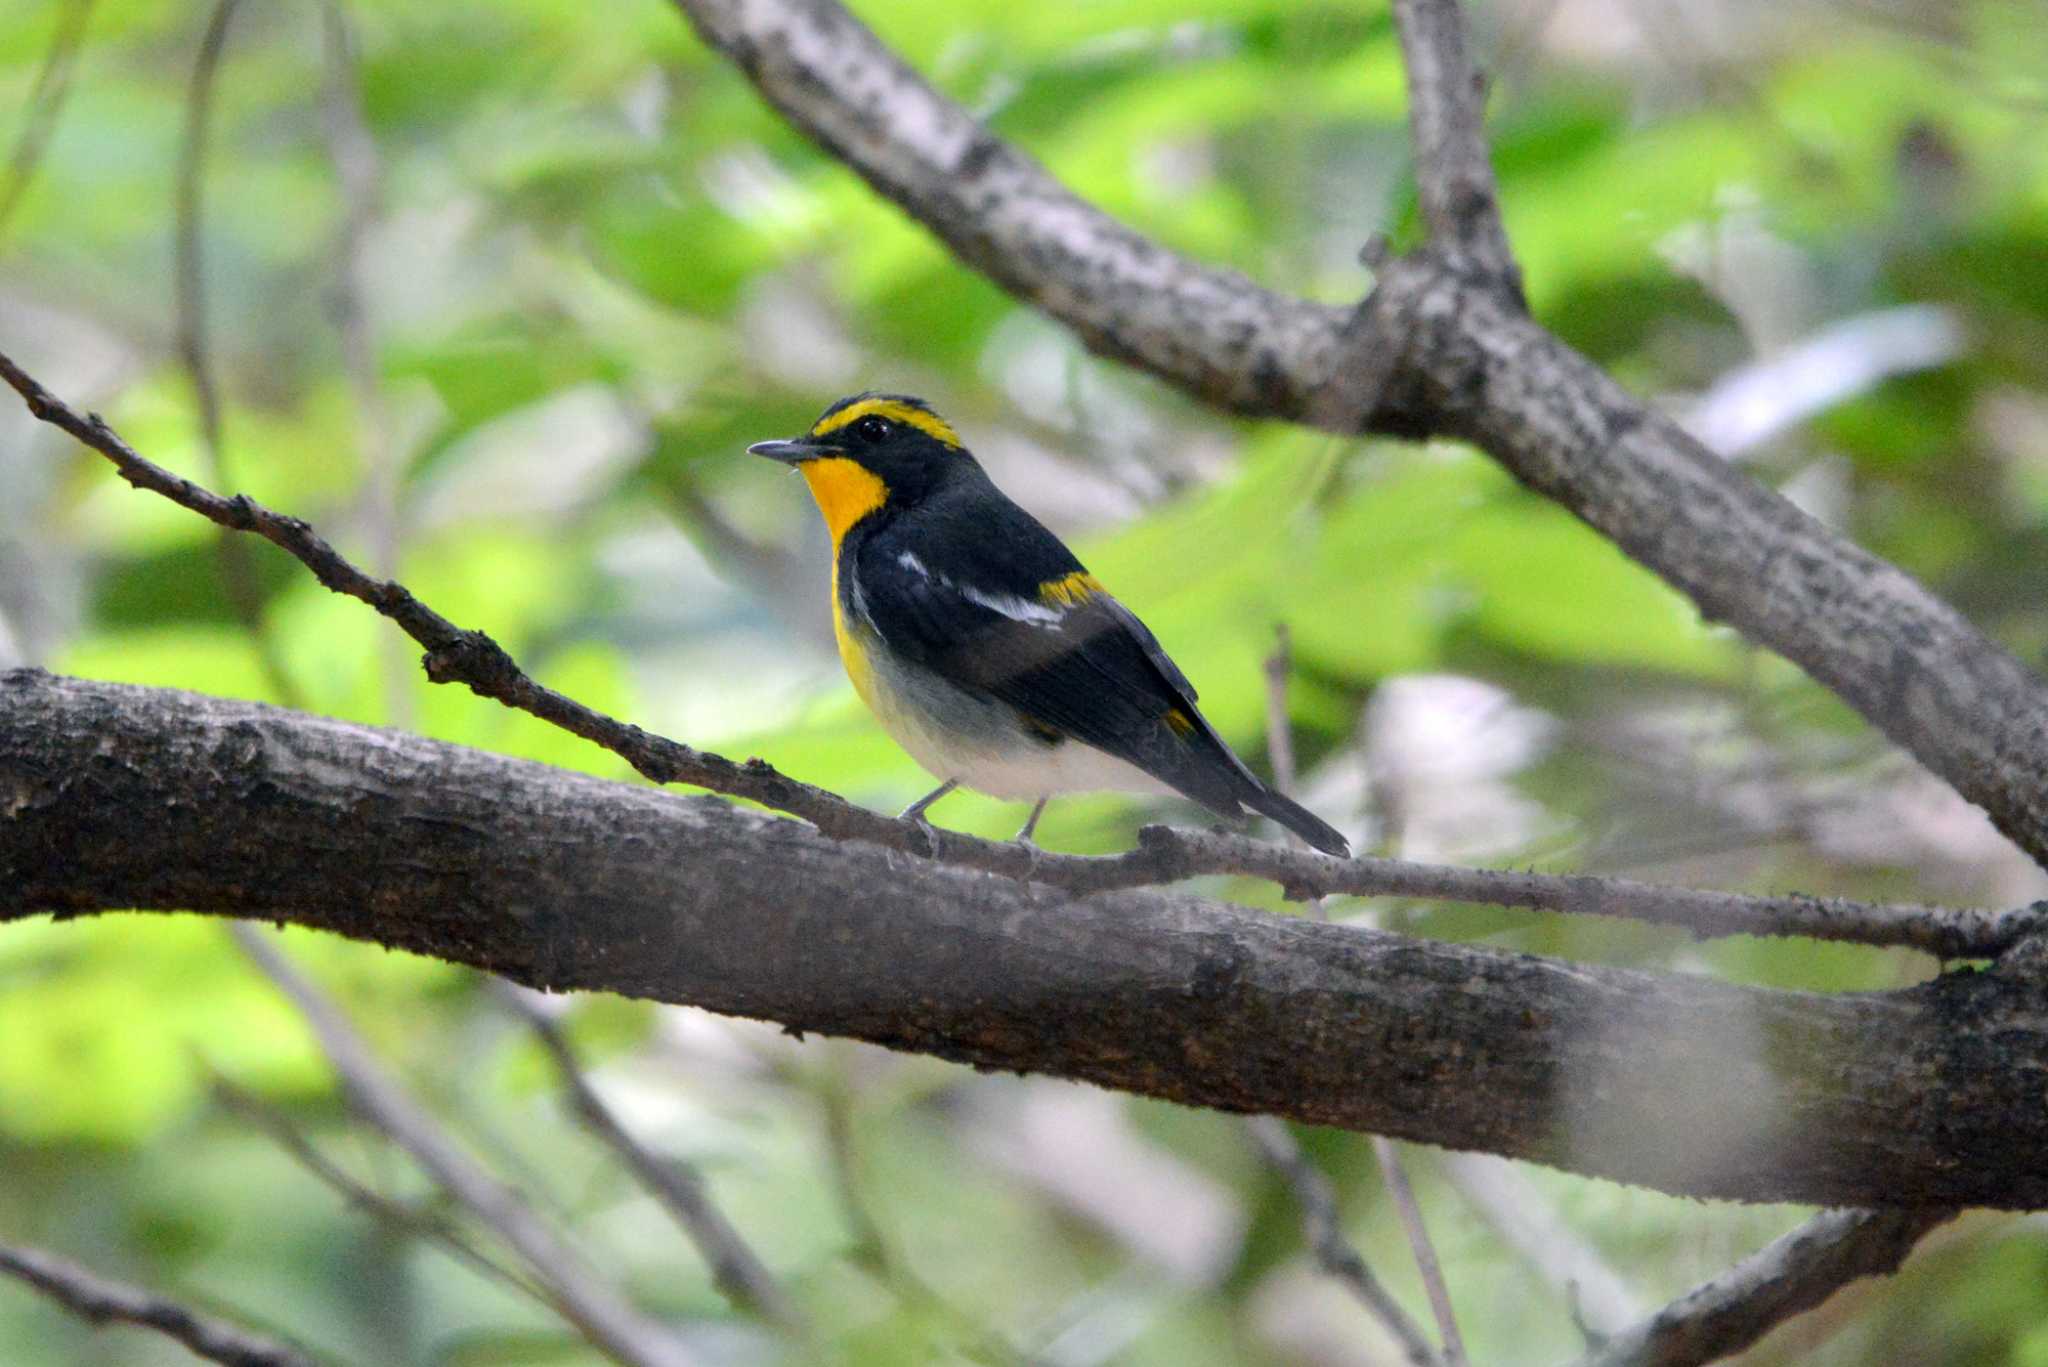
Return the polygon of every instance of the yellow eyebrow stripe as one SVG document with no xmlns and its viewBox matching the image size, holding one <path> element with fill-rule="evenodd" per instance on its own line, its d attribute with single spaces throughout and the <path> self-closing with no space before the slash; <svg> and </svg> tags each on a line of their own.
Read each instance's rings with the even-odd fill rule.
<svg viewBox="0 0 2048 1367">
<path fill-rule="evenodd" d="M 1076 606 L 1089 598 L 1104 592 L 1102 585 L 1087 571 L 1074 571 L 1060 578 L 1042 583 L 1038 590 L 1039 597 L 1044 603 L 1066 607 Z"/>
<path fill-rule="evenodd" d="M 879 417 L 918 429 L 949 447 L 957 449 L 962 444 L 955 430 L 936 414 L 897 400 L 882 398 L 864 400 L 830 414 L 818 422 L 808 434 L 813 438 L 825 436 L 870 415 Z"/>
</svg>

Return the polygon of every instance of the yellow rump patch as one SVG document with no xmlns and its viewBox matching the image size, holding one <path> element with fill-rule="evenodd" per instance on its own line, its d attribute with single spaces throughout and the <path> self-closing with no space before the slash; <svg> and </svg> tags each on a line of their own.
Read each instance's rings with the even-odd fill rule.
<svg viewBox="0 0 2048 1367">
<path fill-rule="evenodd" d="M 821 419 L 808 434 L 815 439 L 840 430 L 867 416 L 875 416 L 918 429 L 949 447 L 960 448 L 961 441 L 954 429 L 943 419 L 931 412 L 896 399 L 878 398 L 854 403 Z"/>
<path fill-rule="evenodd" d="M 820 509 L 836 550 L 843 535 L 864 517 L 882 507 L 888 493 L 881 478 L 854 460 L 836 457 L 803 461 L 798 467 Z"/>
<path fill-rule="evenodd" d="M 1087 571 L 1075 571 L 1057 579 L 1044 582 L 1039 586 L 1038 594 L 1042 602 L 1065 607 L 1073 607 L 1096 595 L 1104 592 L 1102 585 Z"/>
<path fill-rule="evenodd" d="M 1195 731 L 1195 723 L 1184 710 L 1175 707 L 1165 714 L 1165 719 L 1170 729 L 1177 735 L 1186 736 Z"/>
</svg>

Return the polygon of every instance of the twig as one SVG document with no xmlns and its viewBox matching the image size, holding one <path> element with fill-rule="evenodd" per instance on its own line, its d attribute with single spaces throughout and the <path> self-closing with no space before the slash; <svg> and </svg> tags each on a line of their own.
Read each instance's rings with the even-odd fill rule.
<svg viewBox="0 0 2048 1367">
<path fill-rule="evenodd" d="M 1635 1292 L 1601 1255 L 1564 1222 L 1543 1195 L 1508 1160 L 1467 1152 L 1444 1152 L 1437 1157 L 1439 1168 L 1454 1188 L 1493 1229 L 1498 1237 L 1571 1303 L 1574 1319 L 1593 1334 L 1607 1336 L 1641 1315 Z"/>
<path fill-rule="evenodd" d="M 1690 1367 L 1739 1352 L 1791 1317 L 1815 1307 L 1853 1280 L 1894 1272 L 1922 1236 L 1958 1213 L 1951 1209 L 1927 1208 L 1908 1211 L 1826 1211 L 1640 1322 L 1621 1332 L 1579 1361 L 1578 1367 Z"/>
<path fill-rule="evenodd" d="M 97 1325 L 119 1322 L 152 1329 L 178 1342 L 202 1359 L 235 1367 L 313 1367 L 314 1360 L 300 1350 L 207 1315 L 139 1287 L 106 1279 L 65 1258 L 27 1247 L 0 1245 L 0 1272 L 18 1278 L 81 1317 Z"/>
<path fill-rule="evenodd" d="M 1384 1180 L 1407 1234 L 1443 1340 L 1441 1357 L 1431 1351 L 1410 1322 L 1387 1322 L 1408 1348 L 1412 1361 L 1445 1363 L 1447 1367 L 1463 1367 L 1465 1356 L 1440 1269 L 1397 1153 L 1390 1142 L 1375 1135 L 1374 1147 Z M 1360 1258 L 1342 1244 L 1327 1183 L 1314 1191 L 1310 1178 L 1319 1177 L 1295 1148 L 1292 1166 L 1285 1164 L 1285 1146 L 1293 1143 L 1281 1122 L 1269 1116 L 1253 1119 L 1254 1135 L 1271 1160 L 1288 1172 L 1303 1207 L 1303 1219 L 1326 1269 L 1350 1282 L 1377 1312 L 1386 1294 L 1373 1282 L 1369 1288 L 1357 1282 L 1359 1276 L 1371 1279 Z M 1291 723 L 1287 703 L 1291 655 L 1289 634 L 1283 625 L 1276 630 L 1276 647 L 1264 664 L 1267 684 L 1269 747 L 1274 759 L 1275 781 L 1283 793 L 1291 791 L 1295 775 Z M 1317 920 L 1328 919 L 1322 898 L 1309 903 Z M 1424 1345 L 1425 1357 L 1414 1358 L 1416 1344 Z"/>
<path fill-rule="evenodd" d="M 1393 8 L 1405 64 L 1418 189 L 1433 248 L 1448 261 L 1497 283 L 1519 307 L 1522 300 L 1519 270 L 1513 261 L 1500 213 L 1494 175 L 1483 131 L 1484 84 L 1465 49 L 1464 27 L 1457 0 L 1394 0 Z"/>
<path fill-rule="evenodd" d="M 1267 1162 L 1287 1180 L 1300 1211 L 1304 1234 L 1321 1269 L 1348 1289 L 1400 1344 L 1406 1361 L 1416 1367 L 1434 1367 L 1441 1359 L 1420 1328 L 1385 1288 L 1354 1247 L 1344 1239 L 1333 1189 L 1327 1178 L 1310 1161 L 1281 1119 L 1271 1116 L 1254 1116 L 1246 1119 L 1246 1129 Z"/>
<path fill-rule="evenodd" d="M 70 91 L 71 78 L 95 0 L 72 0 L 63 12 L 28 99 L 24 120 L 8 163 L 6 183 L 0 190 L 0 236 L 27 193 Z"/>
<path fill-rule="evenodd" d="M 787 1328 L 802 1328 L 802 1317 L 781 1286 L 709 1197 L 702 1176 L 687 1162 L 656 1157 L 631 1135 L 594 1090 L 557 1023 L 523 990 L 501 982 L 495 984 L 497 998 L 525 1020 L 555 1063 L 573 1111 L 588 1129 L 612 1149 L 667 1211 L 708 1262 L 716 1285 L 734 1304 Z"/>
<path fill-rule="evenodd" d="M 522 1198 L 463 1154 L 412 1097 L 388 1076 L 368 1046 L 336 1007 L 253 927 L 239 923 L 230 929 L 241 949 L 299 1010 L 343 1084 L 345 1093 L 361 1115 L 411 1155 L 454 1198 L 521 1256 L 557 1311 L 603 1351 L 634 1367 L 680 1367 L 694 1359 L 665 1328 L 643 1317 L 617 1296 L 552 1229 L 538 1219 Z"/>
<path fill-rule="evenodd" d="M 842 1069 L 826 1076 L 818 1087 L 826 1126 L 826 1139 L 834 1189 L 853 1241 L 852 1258 L 873 1272 L 899 1299 L 950 1325 L 959 1337 L 958 1350 L 968 1357 L 1004 1367 L 1033 1367 L 1029 1359 L 1006 1341 L 954 1305 L 894 1251 L 862 1192 L 859 1156 L 853 1133 L 852 1092 Z"/>
<path fill-rule="evenodd" d="M 356 1180 L 324 1155 L 300 1130 L 274 1108 L 209 1067 L 211 1087 L 217 1100 L 262 1130 L 309 1173 L 348 1202 L 387 1227 L 434 1243 L 478 1272 L 550 1309 L 553 1304 L 542 1289 L 462 1238 L 457 1230 L 431 1213 L 385 1195 Z"/>
<path fill-rule="evenodd" d="M 175 297 L 177 350 L 194 392 L 203 446 L 214 483 L 227 483 L 220 400 L 207 340 L 205 274 L 203 250 L 203 185 L 215 86 L 229 28 L 241 0 L 217 0 L 202 38 L 187 96 L 185 124 L 176 178 Z M 261 595 L 248 545 L 223 528 L 217 548 L 223 586 L 230 606 L 248 633 L 267 681 L 281 702 L 301 708 L 301 696 L 264 621 Z"/>
<path fill-rule="evenodd" d="M 390 415 L 378 381 L 375 340 L 366 300 L 363 257 L 365 241 L 378 213 L 380 169 L 378 153 L 361 106 L 356 44 L 342 0 L 322 0 L 323 63 L 320 106 L 327 152 L 339 185 L 343 207 L 335 248 L 335 273 L 332 302 L 344 366 L 357 414 L 358 451 L 364 466 L 373 552 L 370 560 L 375 574 L 387 578 L 397 574 L 400 548 L 399 490 L 401 471 Z M 410 667 L 396 641 L 384 641 L 379 653 L 387 722 L 402 729 L 410 727 L 414 710 Z"/>
<path fill-rule="evenodd" d="M 1293 797 L 1296 784 L 1296 764 L 1288 696 L 1292 662 L 1290 633 L 1285 623 L 1275 626 L 1275 646 L 1264 662 L 1267 706 L 1267 736 L 1276 792 Z M 1306 898 L 1308 910 L 1318 920 L 1328 920 L 1328 911 L 1323 897 Z"/>
<path fill-rule="evenodd" d="M 371 605 L 424 647 L 423 667 L 435 683 L 461 683 L 477 694 L 529 713 L 610 750 L 656 783 L 686 782 L 800 817 L 833 839 L 854 839 L 1080 894 L 1155 885 L 1198 876 L 1235 875 L 1271 880 L 1295 898 L 1335 895 L 1416 897 L 1619 917 L 1679 927 L 1697 936 L 1776 935 L 1917 948 L 1941 958 L 1993 957 L 2048 925 L 2048 903 L 2000 913 L 1905 904 L 1873 904 L 1801 895 L 1757 897 L 1596 877 L 1468 869 L 1375 858 L 1342 859 L 1218 832 L 1144 827 L 1136 849 L 1116 856 L 1062 855 L 928 828 L 862 808 L 833 793 L 797 782 L 757 758 L 741 764 L 622 723 L 535 682 L 484 632 L 459 629 L 397 583 L 363 573 L 301 520 L 275 512 L 240 494 L 226 499 L 141 457 L 97 415 L 79 415 L 0 352 L 0 374 L 36 415 L 111 460 L 123 478 L 229 528 L 256 533 L 297 557 L 326 588 Z"/>
<path fill-rule="evenodd" d="M 1462 1337 L 1458 1329 L 1442 1269 L 1405 1170 L 1393 1141 L 1375 1134 L 1371 1142 L 1386 1185 L 1408 1239 L 1444 1344 L 1442 1354 L 1446 1367 L 1464 1367 L 1468 1360 Z"/>
</svg>

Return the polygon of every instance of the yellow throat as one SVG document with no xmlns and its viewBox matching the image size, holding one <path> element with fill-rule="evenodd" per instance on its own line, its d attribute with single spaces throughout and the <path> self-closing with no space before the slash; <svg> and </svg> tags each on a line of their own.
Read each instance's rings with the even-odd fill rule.
<svg viewBox="0 0 2048 1367">
<path fill-rule="evenodd" d="M 843 611 L 838 584 L 840 547 L 846 532 L 863 518 L 881 507 L 886 500 L 886 487 L 880 477 L 849 458 L 827 458 L 804 462 L 799 468 L 821 512 L 833 544 L 832 608 L 835 636 L 842 661 L 853 687 L 872 711 L 877 707 L 872 671 L 864 644 L 853 635 Z"/>
</svg>

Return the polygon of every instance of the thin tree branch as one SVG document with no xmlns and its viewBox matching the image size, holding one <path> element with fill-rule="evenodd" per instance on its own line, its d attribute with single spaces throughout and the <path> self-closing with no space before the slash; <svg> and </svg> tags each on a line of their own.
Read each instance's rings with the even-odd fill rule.
<svg viewBox="0 0 2048 1367">
<path fill-rule="evenodd" d="M 347 1096 L 360 1114 L 412 1156 L 451 1195 L 517 1253 L 544 1288 L 553 1307 L 596 1346 L 619 1361 L 641 1367 L 681 1367 L 694 1359 L 668 1331 L 625 1304 L 514 1192 L 460 1151 L 418 1103 L 394 1081 L 342 1013 L 254 927 L 241 924 L 233 928 L 238 945 L 301 1013 L 342 1082 Z"/>
<path fill-rule="evenodd" d="M 1503 290 L 1519 308 L 1522 300 L 1519 272 L 1513 260 L 1500 213 L 1494 175 L 1483 130 L 1484 83 L 1467 54 L 1463 21 L 1457 0 L 1394 0 L 1393 10 L 1400 39 L 1410 99 L 1410 121 L 1419 194 L 1433 249 L 1456 269 L 1472 271 Z"/>
<path fill-rule="evenodd" d="M 227 483 L 220 400 L 208 342 L 203 242 L 204 180 L 216 80 L 231 23 L 241 0 L 217 0 L 206 26 L 190 80 L 176 180 L 174 264 L 177 351 L 195 395 L 202 443 L 214 483 Z M 229 605 L 245 629 L 266 679 L 279 700 L 289 706 L 302 706 L 301 694 L 286 667 L 264 617 L 260 591 L 249 545 L 224 528 L 216 543 L 222 583 Z"/>
<path fill-rule="evenodd" d="M 1569 1301 L 1574 1319 L 1593 1335 L 1610 1336 L 1642 1315 L 1636 1294 L 1600 1253 L 1569 1226 L 1542 1192 L 1509 1162 L 1487 1155 L 1450 1151 L 1439 1156 L 1438 1163 L 1447 1180 L 1496 1233 L 1538 1275 Z"/>
<path fill-rule="evenodd" d="M 1386 263 L 1365 310 L 1340 310 L 1272 293 L 1237 275 L 1179 257 L 1106 217 L 933 89 L 832 0 L 674 0 L 705 40 L 732 58 L 770 104 L 938 236 L 959 259 L 1072 330 L 1087 345 L 1234 412 L 1315 422 L 1350 433 L 1369 409 L 1373 431 L 1471 439 L 1533 489 L 1561 503 L 1693 600 L 1708 619 L 1727 622 L 1803 668 L 1992 816 L 1996 826 L 2037 859 L 2048 858 L 2048 748 L 2037 720 L 2048 713 L 2048 686 L 1914 579 L 1827 530 L 1708 450 L 1530 319 L 1508 292 L 1439 261 L 1440 247 Z M 1440 88 L 1472 111 L 1472 119 L 1446 127 L 1453 147 L 1478 137 L 1476 90 L 1439 60 Z M 1417 3 L 1412 39 L 1428 43 L 1444 18 Z M 1357 384 L 1351 369 L 1390 366 L 1385 383 Z M 1341 402 L 1320 402 L 1329 389 L 1348 391 Z"/>
<path fill-rule="evenodd" d="M 924 827 L 861 808 L 832 793 L 793 780 L 758 759 L 741 764 L 620 722 L 533 681 L 486 633 L 458 628 L 393 581 L 374 578 L 343 557 L 305 523 L 239 495 L 226 499 L 141 457 L 95 414 L 81 416 L 0 353 L 0 376 L 21 395 L 32 413 L 107 457 L 132 486 L 157 493 L 223 526 L 260 535 L 295 556 L 330 590 L 356 598 L 392 620 L 427 650 L 422 663 L 432 681 L 462 683 L 479 695 L 522 710 L 611 750 L 655 783 L 688 782 L 803 818 L 834 839 L 857 839 L 967 867 L 1084 893 L 1153 885 L 1203 875 L 1234 874 L 1271 880 L 1297 898 L 1330 895 L 1423 897 L 1625 917 L 1681 927 L 1696 935 L 1786 935 L 1920 948 L 1941 957 L 1992 957 L 2048 924 L 2048 905 L 1998 913 L 1907 905 L 1875 905 L 1806 896 L 1754 897 L 1601 878 L 1462 869 L 1367 858 L 1346 860 L 1221 833 L 1145 828 L 1136 850 L 1117 856 L 1061 855 Z"/>
<path fill-rule="evenodd" d="M 877 1276 L 895 1296 L 931 1317 L 947 1323 L 958 1336 L 958 1351 L 971 1359 L 1007 1367 L 1029 1367 L 1024 1357 L 1009 1343 L 954 1305 L 896 1251 L 874 1214 L 863 1189 L 860 1156 L 853 1132 L 853 1092 L 843 1066 L 836 1066 L 821 1079 L 818 1087 L 833 1187 L 853 1242 L 852 1258 Z"/>
<path fill-rule="evenodd" d="M 1579 1362 L 1578 1367 L 1690 1367 L 1741 1352 L 1787 1319 L 1816 1307 L 1852 1280 L 1894 1272 L 1925 1233 L 1954 1217 L 1955 1210 L 1926 1209 L 1906 1211 L 1827 1211 L 1819 1215 L 1634 1326 L 1622 1331 Z"/>
<path fill-rule="evenodd" d="M 1314 1166 L 1282 1121 L 1272 1116 L 1253 1116 L 1246 1121 L 1246 1129 L 1263 1157 L 1288 1183 L 1300 1212 L 1304 1235 L 1322 1271 L 1344 1286 L 1379 1321 L 1400 1347 L 1405 1360 L 1414 1367 L 1432 1367 L 1441 1360 L 1424 1333 L 1376 1277 L 1355 1248 L 1344 1238 L 1334 1190 L 1326 1177 Z"/>
<path fill-rule="evenodd" d="M 380 170 L 378 153 L 361 106 L 356 41 L 342 0 L 321 0 L 323 66 L 319 104 L 326 147 L 340 189 L 343 208 L 336 240 L 332 311 L 356 414 L 357 448 L 364 467 L 374 574 L 388 578 L 398 573 L 401 533 L 399 494 L 402 470 L 390 415 L 378 377 L 376 344 L 366 297 L 364 246 L 378 215 Z M 379 662 L 388 723 L 409 729 L 414 714 L 411 671 L 401 646 L 393 639 L 380 640 Z"/>
<path fill-rule="evenodd" d="M 24 669 L 0 675 L 0 917 L 161 907 L 292 922 L 474 966 L 550 990 L 594 989 L 683 1003 L 999 1069 L 1044 1073 L 1224 1111 L 1257 1112 L 1525 1159 L 1692 1195 L 1844 1206 L 1985 1205 L 2048 1209 L 2048 1111 L 2030 1103 L 2048 1075 L 2048 977 L 2024 954 L 1894 991 L 1819 995 L 1583 964 L 1256 912 L 1173 891 L 1075 896 L 847 841 L 715 799 L 678 797 L 367 727 L 187 693 L 63 679 Z"/>
<path fill-rule="evenodd" d="M 612 1150 L 668 1213 L 703 1256 L 719 1289 L 737 1306 L 790 1329 L 802 1328 L 803 1320 L 784 1290 L 708 1195 L 702 1175 L 689 1162 L 657 1156 L 637 1142 L 594 1090 L 558 1024 L 522 990 L 501 983 L 495 995 L 530 1026 L 558 1071 L 572 1111 L 590 1131 Z"/>
<path fill-rule="evenodd" d="M 71 89 L 71 79 L 94 5 L 94 0 L 72 0 L 62 11 L 48 51 L 31 90 L 19 134 L 9 158 L 4 186 L 0 186 L 0 238 L 28 191 Z"/>
<path fill-rule="evenodd" d="M 1385 1183 L 1409 1243 L 1443 1342 L 1443 1359 L 1448 1367 L 1465 1367 L 1468 1358 L 1449 1297 L 1447 1283 L 1405 1169 L 1392 1140 L 1377 1135 L 1372 1138 L 1372 1146 Z"/>
<path fill-rule="evenodd" d="M 296 1348 L 256 1334 L 143 1289 L 102 1277 L 67 1259 L 28 1247 L 0 1245 L 0 1273 L 18 1278 L 72 1312 L 97 1325 L 124 1323 L 150 1329 L 178 1342 L 202 1359 L 235 1367 L 313 1367 L 314 1360 Z"/>
<path fill-rule="evenodd" d="M 465 1240 L 455 1228 L 436 1215 L 385 1195 L 356 1180 L 328 1158 L 280 1112 L 209 1067 L 211 1088 L 217 1101 L 263 1131 L 296 1162 L 346 1201 L 388 1228 L 433 1243 L 488 1278 L 550 1310 L 554 1307 L 544 1290 Z"/>
</svg>

